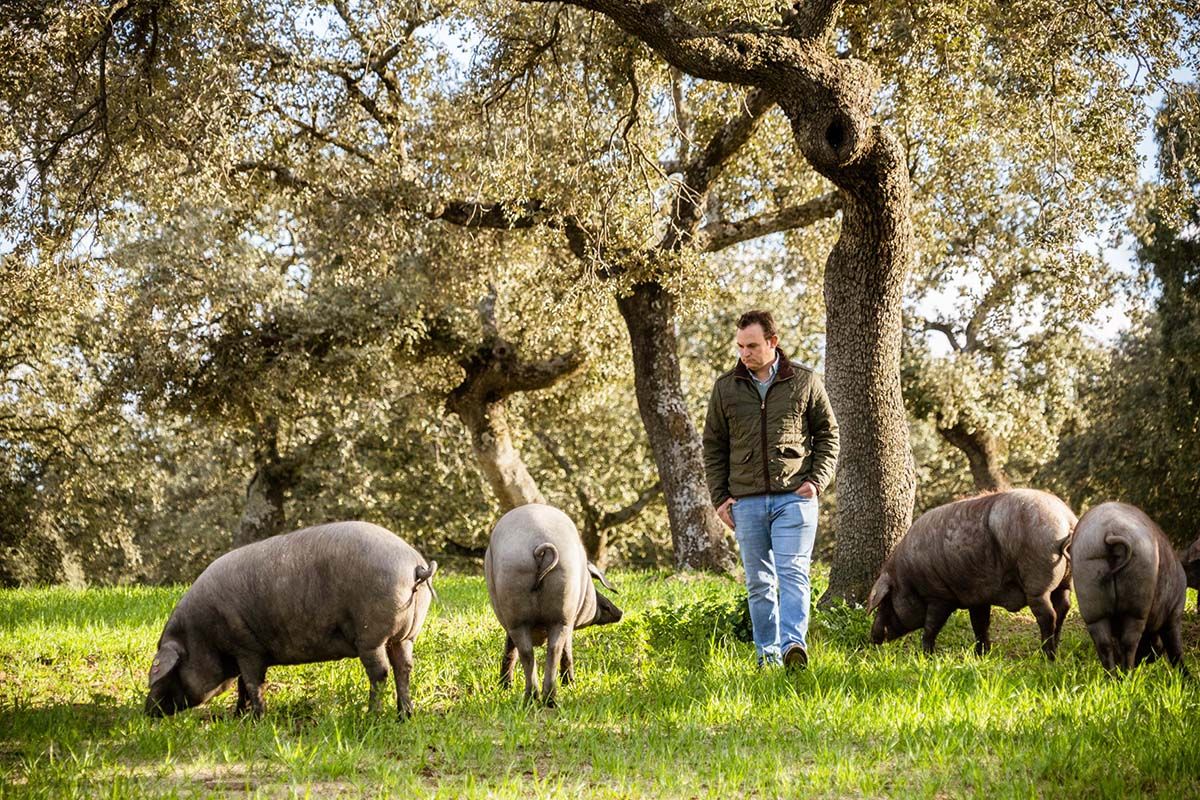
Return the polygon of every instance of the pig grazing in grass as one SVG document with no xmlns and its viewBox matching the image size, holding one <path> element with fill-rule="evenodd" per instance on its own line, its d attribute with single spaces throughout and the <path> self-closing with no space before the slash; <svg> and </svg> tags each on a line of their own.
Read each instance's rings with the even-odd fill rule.
<svg viewBox="0 0 1200 800">
<path fill-rule="evenodd" d="M 1049 493 L 1028 489 L 1018 489 L 967 498 L 932 509 L 916 520 L 889 556 L 868 598 L 868 610 L 876 611 L 870 638 L 877 645 L 923 627 L 923 649 L 932 653 L 938 633 L 955 609 L 968 608 L 976 640 L 976 652 L 981 655 L 988 652 L 991 606 L 999 605 L 1013 612 L 1029 605 L 1038 621 L 1044 655 L 1053 660 L 1069 604 L 1069 571 L 1065 550 L 1077 518 L 1060 499 Z"/>
<path fill-rule="evenodd" d="M 1124 503 L 1107 502 L 1090 509 L 1080 520 L 1071 547 L 1073 581 L 1081 615 L 1088 628 L 1102 663 L 1107 670 L 1129 669 L 1156 653 L 1160 643 L 1171 663 L 1187 674 L 1182 659 L 1181 623 L 1186 594 L 1185 571 L 1165 536 L 1156 524 L 1140 509 Z"/>
<path fill-rule="evenodd" d="M 413 663 L 413 642 L 423 625 L 432 597 L 431 579 L 437 569 L 404 541 L 382 527 L 363 522 L 342 522 L 317 526 L 246 545 L 215 559 L 182 597 L 166 623 L 150 673 L 145 712 L 152 716 L 166 715 L 201 704 L 238 681 L 237 711 L 263 714 L 262 689 L 268 667 L 359 657 L 370 680 L 370 707 L 377 710 L 390 663 L 394 674 L 398 711 L 403 718 L 413 713 L 408 684 Z"/>
<path fill-rule="evenodd" d="M 562 665 L 564 685 L 574 678 L 573 632 L 576 628 L 618 622 L 623 613 L 593 587 L 592 576 L 611 589 L 600 570 L 590 563 L 575 525 L 562 511 L 548 505 L 528 504 L 507 512 L 494 527 L 485 557 L 485 577 L 492 606 L 507 635 L 501 664 L 501 684 L 506 688 L 511 685 L 516 660 L 519 654 L 526 678 L 525 701 L 536 697 L 533 647 L 546 643 L 546 659 L 541 700 L 548 706 L 555 706 L 557 670 Z"/>
</svg>

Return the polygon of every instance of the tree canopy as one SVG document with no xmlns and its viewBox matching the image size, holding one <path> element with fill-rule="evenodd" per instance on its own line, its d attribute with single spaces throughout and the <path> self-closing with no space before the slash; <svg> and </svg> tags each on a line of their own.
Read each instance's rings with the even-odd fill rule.
<svg viewBox="0 0 1200 800">
<path fill-rule="evenodd" d="M 254 536 L 337 512 L 374 513 L 429 531 L 456 517 L 465 529 L 442 538 L 472 545 L 494 511 L 531 490 L 596 518 L 635 506 L 662 480 L 645 520 L 669 520 L 676 564 L 728 568 L 731 547 L 703 492 L 694 424 L 713 377 L 730 366 L 729 333 L 737 309 L 768 303 L 789 323 L 784 344 L 824 368 L 847 441 L 838 481 L 834 594 L 856 598 L 911 515 L 915 487 L 900 373 L 903 336 L 907 411 L 967 449 L 992 446 L 1005 479 L 1031 480 L 1082 412 L 1077 378 L 1093 368 L 1080 323 L 1126 288 L 1080 242 L 1118 227 L 1138 181 L 1134 150 L 1155 90 L 1178 97 L 1176 117 L 1195 118 L 1195 101 L 1173 90 L 1180 73 L 1197 68 L 1198 15 L 1189 3 L 799 3 L 784 9 L 753 3 L 449 3 L 81 1 L 5 8 L 0 19 L 6 78 L 0 88 L 0 178 L 7 317 L 25 333 L 7 340 L 4 452 L 20 509 L 48 507 L 31 488 L 52 462 L 88 474 L 48 422 L 81 437 L 91 424 L 129 442 L 114 493 L 158 492 L 122 530 L 144 529 L 196 494 L 218 493 L 223 522 Z M 1178 224 L 1195 156 L 1176 132 L 1156 206 Z M 464 499 L 456 516 L 391 479 L 400 474 Z M 553 380 L 513 382 L 518 366 L 563 365 Z M 949 359 L 926 353 L 927 330 L 949 342 Z M 179 471 L 198 476 L 186 492 Z"/>
</svg>

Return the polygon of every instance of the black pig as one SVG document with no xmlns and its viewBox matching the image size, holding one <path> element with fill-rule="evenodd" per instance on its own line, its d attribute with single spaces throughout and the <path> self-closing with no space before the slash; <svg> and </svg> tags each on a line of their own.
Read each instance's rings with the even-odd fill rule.
<svg viewBox="0 0 1200 800">
<path fill-rule="evenodd" d="M 1131 505 L 1109 501 L 1091 509 L 1080 519 L 1071 548 L 1074 586 L 1081 616 L 1087 625 L 1101 661 L 1107 670 L 1128 669 L 1155 655 L 1160 645 L 1172 663 L 1187 674 L 1182 658 L 1181 622 L 1186 595 L 1186 579 L 1184 569 L 1162 531 L 1143 511 Z"/>
<path fill-rule="evenodd" d="M 145 712 L 155 717 L 200 705 L 238 681 L 237 711 L 263 714 L 262 689 L 268 667 L 359 657 L 365 668 L 370 682 L 370 708 L 377 709 L 381 703 L 379 692 L 392 666 L 400 716 L 413 713 L 408 684 L 413 663 L 413 642 L 422 626 L 433 595 L 430 580 L 437 569 L 408 544 L 382 527 L 363 522 L 342 522 L 317 526 L 256 542 L 220 556 L 201 574 L 175 607 L 162 633 L 150 673 Z"/>
<path fill-rule="evenodd" d="M 868 598 L 868 609 L 877 612 L 870 636 L 876 645 L 923 627 L 923 649 L 932 653 L 938 633 L 955 609 L 968 608 L 976 640 L 976 652 L 981 655 L 989 650 L 990 607 L 997 604 L 1013 612 L 1029 605 L 1038 621 L 1045 656 L 1054 659 L 1069 601 L 1069 570 L 1064 551 L 1076 521 L 1074 513 L 1053 494 L 1029 489 L 1018 489 L 959 500 L 928 511 L 916 520 L 889 556 Z"/>
</svg>

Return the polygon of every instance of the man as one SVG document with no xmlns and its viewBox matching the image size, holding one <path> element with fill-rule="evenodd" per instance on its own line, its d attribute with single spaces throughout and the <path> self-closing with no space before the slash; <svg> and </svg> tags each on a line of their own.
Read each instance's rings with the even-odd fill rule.
<svg viewBox="0 0 1200 800">
<path fill-rule="evenodd" d="M 838 427 L 821 380 L 812 370 L 790 361 L 778 344 L 777 328 L 770 312 L 757 310 L 742 314 L 737 323 L 738 364 L 716 380 L 709 403 L 703 437 L 706 477 L 712 501 L 721 520 L 735 531 L 745 571 L 754 639 L 760 665 L 782 663 L 790 668 L 805 668 L 808 662 L 807 641 L 811 591 L 809 570 L 817 526 L 818 496 L 832 481 L 839 447 Z"/>
</svg>

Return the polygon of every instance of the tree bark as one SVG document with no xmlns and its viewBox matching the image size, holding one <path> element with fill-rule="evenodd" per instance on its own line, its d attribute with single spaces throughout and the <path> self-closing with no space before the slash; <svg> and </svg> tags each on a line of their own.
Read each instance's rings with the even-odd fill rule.
<svg viewBox="0 0 1200 800">
<path fill-rule="evenodd" d="M 960 422 L 951 427 L 937 426 L 938 432 L 946 442 L 962 451 L 968 459 L 975 487 L 979 491 L 1002 491 L 1010 489 L 1011 485 L 1001 461 L 999 441 L 988 431 L 981 429 L 968 430 L 964 423 Z"/>
<path fill-rule="evenodd" d="M 469 396 L 455 403 L 453 409 L 470 431 L 475 457 L 500 505 L 502 513 L 524 504 L 547 502 L 530 474 L 513 442 L 507 415 L 506 402 L 502 399 L 488 402 Z"/>
<path fill-rule="evenodd" d="M 662 482 L 672 533 L 675 562 L 678 567 L 731 571 L 736 563 L 727 532 L 712 507 L 704 480 L 704 469 L 700 439 L 691 419 L 681 386 L 677 336 L 674 325 L 675 303 L 673 296 L 657 283 L 646 282 L 635 285 L 631 294 L 618 300 L 618 306 L 627 326 L 633 353 L 635 387 L 639 410 Z"/>
<path fill-rule="evenodd" d="M 507 413 L 506 398 L 513 393 L 547 388 L 577 371 L 583 364 L 583 357 L 577 352 L 564 353 L 539 361 L 520 360 L 515 347 L 496 333 L 494 315 L 494 298 L 485 299 L 480 308 L 484 321 L 485 342 L 459 361 L 465 373 L 463 380 L 446 399 L 446 409 L 459 416 L 471 433 L 473 450 L 478 463 L 504 512 L 528 503 L 546 503 L 545 499 L 526 467 L 513 441 Z"/>
<path fill-rule="evenodd" d="M 837 510 L 837 544 L 828 587 L 820 602 L 825 605 L 836 599 L 864 602 L 885 558 L 911 522 L 915 493 L 915 478 L 900 380 L 902 288 L 913 258 L 909 179 L 901 148 L 890 135 L 875 126 L 874 141 L 852 166 L 829 172 L 843 194 L 842 232 L 827 261 L 824 288 L 827 312 L 826 351 L 828 392 L 842 431 Z"/>
<path fill-rule="evenodd" d="M 286 521 L 284 506 L 286 493 L 292 482 L 293 471 L 277 458 L 258 467 L 248 484 L 245 503 L 233 540 L 233 547 L 240 547 L 284 532 Z"/>
</svg>

